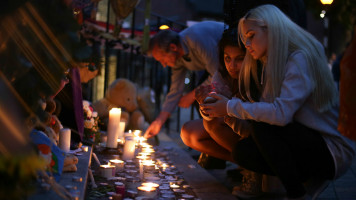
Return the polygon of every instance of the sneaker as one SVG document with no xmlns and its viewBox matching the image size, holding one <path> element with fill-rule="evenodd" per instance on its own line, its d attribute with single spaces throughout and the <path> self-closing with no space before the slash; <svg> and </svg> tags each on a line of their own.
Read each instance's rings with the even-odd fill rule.
<svg viewBox="0 0 356 200">
<path fill-rule="evenodd" d="M 265 193 L 271 194 L 275 196 L 284 196 L 286 195 L 286 191 L 282 183 L 279 178 L 275 176 L 267 175 L 263 174 L 262 177 L 262 191 Z"/>
<path fill-rule="evenodd" d="M 243 174 L 242 183 L 242 184 L 233 188 L 232 194 L 242 199 L 253 199 L 259 197 L 263 195 L 262 188 L 262 175 L 245 169 L 241 173 Z"/>
</svg>

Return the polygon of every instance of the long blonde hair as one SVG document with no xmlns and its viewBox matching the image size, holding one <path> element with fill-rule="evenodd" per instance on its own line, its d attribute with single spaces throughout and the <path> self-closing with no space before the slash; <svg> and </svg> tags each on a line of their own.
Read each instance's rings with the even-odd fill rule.
<svg viewBox="0 0 356 200">
<path fill-rule="evenodd" d="M 311 80 L 314 87 L 312 94 L 312 98 L 319 111 L 323 111 L 327 110 L 338 102 L 338 93 L 333 81 L 332 75 L 328 67 L 326 56 L 321 44 L 309 33 L 304 30 L 293 22 L 276 7 L 272 5 L 263 5 L 249 11 L 244 17 L 240 19 L 238 27 L 239 37 L 245 45 L 244 33 L 242 33 L 242 24 L 246 21 L 250 21 L 263 28 L 267 31 L 268 41 L 267 60 L 263 62 L 265 72 L 262 71 L 262 80 L 264 87 L 262 97 L 270 97 L 266 100 L 271 103 L 275 98 L 279 96 L 286 69 L 286 63 L 290 54 L 298 50 L 302 52 L 308 64 L 308 72 L 312 78 Z M 251 55 L 247 51 L 240 74 L 240 85 L 244 85 L 246 91 L 246 95 L 251 102 L 249 85 L 251 81 L 257 82 L 257 60 L 253 59 Z M 253 80 L 249 80 L 252 73 Z"/>
</svg>

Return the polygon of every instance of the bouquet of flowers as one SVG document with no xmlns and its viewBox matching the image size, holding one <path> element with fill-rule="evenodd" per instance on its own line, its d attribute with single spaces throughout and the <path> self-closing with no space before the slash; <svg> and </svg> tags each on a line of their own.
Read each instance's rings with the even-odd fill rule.
<svg viewBox="0 0 356 200">
<path fill-rule="evenodd" d="M 98 113 L 95 111 L 93 109 L 89 102 L 83 99 L 84 122 L 84 139 L 92 143 L 99 143 L 100 141 L 100 130 L 98 124 L 99 124 L 99 120 Z"/>
</svg>

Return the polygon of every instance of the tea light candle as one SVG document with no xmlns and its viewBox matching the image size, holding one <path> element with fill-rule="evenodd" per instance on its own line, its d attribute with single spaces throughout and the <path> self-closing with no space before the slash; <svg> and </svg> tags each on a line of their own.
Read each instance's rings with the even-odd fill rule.
<svg viewBox="0 0 356 200">
<path fill-rule="evenodd" d="M 125 167 L 125 169 L 132 170 L 136 169 L 136 165 L 132 164 L 126 164 Z"/>
<path fill-rule="evenodd" d="M 144 160 L 148 158 L 146 155 L 140 155 L 136 156 L 136 159 L 140 160 L 138 161 Z"/>
<path fill-rule="evenodd" d="M 140 181 L 137 177 L 129 176 L 131 175 L 126 175 L 126 179 L 125 184 L 127 190 L 135 190 L 133 191 L 137 190 L 137 187 L 140 186 Z"/>
<path fill-rule="evenodd" d="M 193 199 L 196 198 L 192 195 L 187 194 L 183 194 L 182 193 L 181 198 L 186 199 Z"/>
<path fill-rule="evenodd" d="M 174 183 L 171 183 L 170 186 L 170 188 L 174 189 L 178 189 L 180 186 Z"/>
<path fill-rule="evenodd" d="M 143 160 L 142 162 L 144 171 L 151 171 L 155 170 L 155 165 L 154 161 L 150 160 Z"/>
<path fill-rule="evenodd" d="M 133 134 L 136 136 L 141 136 L 142 135 L 142 131 L 140 130 L 133 130 Z"/>
<path fill-rule="evenodd" d="M 141 186 L 137 187 L 138 192 L 138 196 L 141 196 L 149 198 L 155 198 L 157 194 L 157 189 L 154 187 Z"/>
<path fill-rule="evenodd" d="M 120 182 L 115 182 L 115 189 L 117 194 L 121 194 L 122 196 L 123 198 L 125 194 L 125 187 L 124 183 Z"/>
<path fill-rule="evenodd" d="M 107 165 L 100 165 L 100 168 L 102 177 L 106 178 L 110 178 L 114 176 L 115 176 L 115 166 Z"/>
<path fill-rule="evenodd" d="M 127 174 L 131 176 L 136 176 L 138 173 L 138 171 L 136 170 L 129 169 L 125 171 L 126 173 Z"/>
<path fill-rule="evenodd" d="M 122 159 L 125 160 L 132 160 L 134 158 L 135 150 L 135 141 L 131 138 L 127 138 L 124 144 L 123 154 Z"/>
<path fill-rule="evenodd" d="M 114 160 L 110 160 L 110 164 L 114 166 L 115 166 L 115 171 L 118 172 L 122 172 L 124 168 L 124 162 L 123 160 L 113 159 Z"/>
<path fill-rule="evenodd" d="M 153 176 L 145 178 L 146 181 L 153 182 L 161 182 L 161 179 L 160 178 L 155 176 Z"/>
<path fill-rule="evenodd" d="M 147 140 L 147 138 L 145 138 L 142 136 L 139 137 L 137 142 L 139 146 L 143 146 L 141 145 L 144 144 Z"/>
<path fill-rule="evenodd" d="M 170 187 L 166 185 L 162 185 L 164 186 L 159 186 L 159 189 L 160 191 L 165 190 L 170 190 Z"/>
<path fill-rule="evenodd" d="M 106 146 L 110 148 L 117 148 L 117 142 L 119 125 L 120 121 L 121 113 L 121 108 L 112 108 L 109 112 L 109 120 L 107 130 L 107 144 Z"/>
<path fill-rule="evenodd" d="M 159 186 L 159 184 L 151 182 L 145 182 L 141 184 L 142 186 L 151 187 L 158 188 Z"/>
<path fill-rule="evenodd" d="M 154 153 L 155 152 L 154 149 L 150 148 L 146 148 L 146 147 L 142 149 L 142 152 L 149 153 Z"/>
<path fill-rule="evenodd" d="M 175 194 L 179 196 L 185 193 L 185 190 L 181 189 L 172 189 Z"/>
<path fill-rule="evenodd" d="M 120 145 L 123 145 L 124 143 L 124 139 L 122 139 L 118 138 L 117 141 Z"/>
<path fill-rule="evenodd" d="M 88 146 L 82 146 L 81 148 L 83 152 L 88 152 L 88 148 L 89 150 Z"/>
<path fill-rule="evenodd" d="M 171 194 L 162 194 L 161 197 L 166 200 L 175 200 L 176 199 L 175 195 Z"/>
<path fill-rule="evenodd" d="M 71 134 L 71 129 L 67 128 L 62 128 L 59 133 L 59 145 L 58 145 L 60 149 L 67 153 L 70 151 Z"/>
</svg>

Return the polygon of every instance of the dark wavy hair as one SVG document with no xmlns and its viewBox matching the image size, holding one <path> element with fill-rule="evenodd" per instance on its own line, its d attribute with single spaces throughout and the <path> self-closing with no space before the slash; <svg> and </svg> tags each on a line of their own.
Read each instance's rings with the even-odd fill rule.
<svg viewBox="0 0 356 200">
<path fill-rule="evenodd" d="M 231 28 L 227 29 L 223 32 L 222 37 L 219 42 L 218 44 L 219 56 L 219 61 L 220 65 L 218 70 L 222 77 L 226 78 L 229 87 L 233 94 L 237 94 L 238 92 L 238 80 L 231 77 L 228 72 L 225 65 L 224 58 L 224 50 L 226 46 L 231 46 L 239 48 L 245 52 L 246 52 L 246 49 L 244 45 L 240 42 L 239 43 L 237 30 L 236 26 Z"/>
<path fill-rule="evenodd" d="M 238 38 L 238 36 L 237 27 L 234 26 L 224 31 L 221 39 L 220 40 L 218 44 L 219 56 L 219 61 L 220 65 L 218 71 L 221 75 L 226 81 L 233 95 L 236 95 L 245 100 L 249 99 L 246 96 L 244 87 L 239 87 L 239 80 L 231 77 L 226 68 L 224 60 L 224 50 L 226 46 L 231 46 L 239 48 L 245 52 L 246 52 L 246 49 L 243 43 Z M 250 85 L 251 93 L 252 100 L 258 102 L 259 100 L 262 88 L 256 82 L 252 81 L 251 81 Z M 258 79 L 261 79 L 260 78 L 262 67 L 261 63 L 258 63 L 257 68 Z"/>
</svg>

